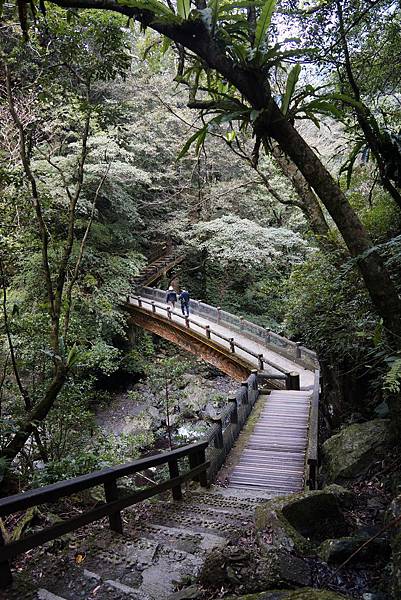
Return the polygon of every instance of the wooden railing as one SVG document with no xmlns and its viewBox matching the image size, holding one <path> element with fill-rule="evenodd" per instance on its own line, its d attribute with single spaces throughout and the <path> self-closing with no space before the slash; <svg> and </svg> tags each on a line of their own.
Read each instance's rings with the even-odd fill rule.
<svg viewBox="0 0 401 600">
<path fill-rule="evenodd" d="M 272 374 L 270 379 L 283 379 L 286 383 L 287 389 L 299 389 L 299 374 L 295 372 L 291 372 L 271 360 L 266 358 L 263 354 L 259 354 L 253 351 L 236 341 L 234 337 L 227 337 L 216 330 L 209 324 L 203 324 L 187 316 L 182 315 L 178 312 L 174 312 L 174 317 L 182 322 L 188 330 L 193 327 L 203 330 L 206 339 L 212 340 L 216 340 L 221 343 L 222 341 L 227 344 L 227 348 L 234 355 L 236 350 L 240 350 L 251 358 L 256 360 L 259 370 L 263 371 L 266 365 L 272 368 L 283 375 L 282 377 Z M 171 307 L 146 298 L 142 296 L 127 296 L 126 300 L 127 304 L 137 306 L 142 309 L 144 305 L 149 307 L 151 313 L 161 315 L 170 321 L 172 320 L 172 311 Z"/>
<path fill-rule="evenodd" d="M 282 356 L 291 360 L 303 368 L 313 370 L 319 367 L 317 356 L 315 352 L 303 346 L 301 343 L 290 340 L 276 333 L 269 329 L 262 327 L 243 318 L 223 310 L 219 307 L 215 307 L 201 301 L 195 300 L 190 300 L 190 310 L 191 314 L 206 318 L 212 323 L 226 326 L 249 338 L 262 344 L 267 348 Z M 140 297 L 148 302 L 154 301 L 156 305 L 161 309 L 166 309 L 166 291 L 148 287 L 142 287 L 140 293 Z M 133 299 L 138 296 L 132 296 Z"/>
<path fill-rule="evenodd" d="M 257 372 L 255 369 L 246 381 L 242 382 L 241 386 L 234 395 L 228 398 L 228 404 L 214 420 L 214 423 L 206 437 L 208 444 L 206 451 L 206 457 L 210 464 L 208 472 L 209 481 L 213 481 L 217 473 L 223 464 L 234 443 L 247 420 L 259 396 L 260 392 L 258 382 Z"/>
<path fill-rule="evenodd" d="M 119 533 L 123 531 L 121 510 L 168 490 L 172 490 L 172 496 L 176 501 L 182 498 L 181 483 L 191 480 L 198 480 L 201 486 L 208 486 L 207 470 L 209 465 L 204 455 L 209 441 L 201 441 L 169 452 L 142 459 L 123 465 L 112 467 L 15 495 L 0 499 L 0 517 L 3 518 L 14 513 L 44 504 L 53 503 L 60 499 L 100 485 L 104 486 L 105 502 L 84 513 L 11 543 L 6 543 L 0 530 L 0 588 L 11 584 L 12 578 L 10 566 L 8 561 L 17 555 L 55 539 L 88 524 L 108 516 L 111 529 Z M 116 481 L 123 477 L 132 476 L 152 467 L 168 464 L 170 478 L 160 483 L 121 496 Z M 185 458 L 189 459 L 189 469 L 181 474 L 178 461 Z"/>
<path fill-rule="evenodd" d="M 319 415 L 320 382 L 320 371 L 317 369 L 315 370 L 314 385 L 311 401 L 309 419 L 308 440 L 305 469 L 306 473 L 306 486 L 310 489 L 316 489 L 317 487 L 318 450 Z"/>
<path fill-rule="evenodd" d="M 255 369 L 233 396 L 228 399 L 228 404 L 213 422 L 203 440 L 171 451 L 92 473 L 15 495 L 0 499 L 0 518 L 40 505 L 56 502 L 60 499 L 100 485 L 104 486 L 105 502 L 87 512 L 30 535 L 20 540 L 6 544 L 0 531 L 0 588 L 9 585 L 13 579 L 8 561 L 19 554 L 29 550 L 107 516 L 112 530 L 121 533 L 123 529 L 121 515 L 122 510 L 137 503 L 171 489 L 174 501 L 182 498 L 181 484 L 186 481 L 197 480 L 203 488 L 211 484 L 225 460 L 248 417 L 259 395 L 257 371 Z M 159 465 L 168 465 L 170 478 L 162 482 L 124 495 L 120 494 L 117 484 L 118 479 L 140 473 L 145 470 Z M 189 469 L 181 474 L 178 461 L 186 458 L 189 462 Z"/>
</svg>

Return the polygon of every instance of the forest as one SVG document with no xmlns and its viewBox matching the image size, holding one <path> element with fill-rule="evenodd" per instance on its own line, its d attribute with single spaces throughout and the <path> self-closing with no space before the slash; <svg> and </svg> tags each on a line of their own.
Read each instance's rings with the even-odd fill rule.
<svg viewBox="0 0 401 600">
<path fill-rule="evenodd" d="M 15 0 L 0 1 L 0 598 L 56 600 L 189 599 L 296 600 L 401 600 L 401 8 L 397 0 Z M 301 464 L 302 485 L 270 494 L 256 484 L 235 486 L 235 472 L 270 401 L 300 403 L 302 392 L 309 403 L 302 457 L 292 468 L 283 455 L 271 452 L 272 485 Z M 117 483 L 101 477 L 93 486 L 78 483 L 100 471 L 131 464 L 149 459 L 142 471 L 128 467 Z M 288 430 L 287 457 L 295 446 L 301 425 L 281 407 L 279 429 Z M 316 397 L 316 470 L 313 482 L 308 478 L 314 390 Z M 178 294 L 188 289 L 191 300 L 188 318 Z M 195 473 L 180 481 L 186 457 Z M 177 292 L 177 304 L 167 308 L 167 289 Z M 69 480 L 77 482 L 68 495 L 56 491 Z M 217 427 L 212 451 L 201 443 Z M 223 432 L 238 425 L 227 450 Z M 224 448 L 224 457 L 212 473 L 214 453 Z M 251 404 L 242 425 L 241 401 Z M 298 387 L 289 385 L 289 371 L 298 378 Z M 43 537 L 46 526 L 60 533 Z M 85 510 L 100 516 L 84 521 Z"/>
</svg>

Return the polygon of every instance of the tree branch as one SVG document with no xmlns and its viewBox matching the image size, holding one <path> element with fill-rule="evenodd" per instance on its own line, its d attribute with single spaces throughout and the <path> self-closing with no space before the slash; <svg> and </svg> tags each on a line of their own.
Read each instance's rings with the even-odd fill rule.
<svg viewBox="0 0 401 600">
<path fill-rule="evenodd" d="M 39 227 L 40 234 L 42 242 L 42 266 L 44 271 L 50 310 L 49 310 L 52 321 L 53 329 L 56 324 L 56 319 L 54 295 L 48 252 L 49 236 L 47 228 L 44 219 L 42 208 L 39 197 L 36 181 L 31 169 L 29 157 L 26 152 L 26 140 L 24 128 L 15 108 L 14 100 L 12 92 L 11 73 L 7 64 L 5 64 L 7 98 L 11 116 L 18 132 L 19 138 L 20 157 L 23 164 L 24 170 L 30 185 L 33 205 Z M 53 349 L 57 351 L 58 347 Z"/>
<path fill-rule="evenodd" d="M 3 262 L 0 258 L 0 272 L 2 283 L 3 292 L 2 299 L 2 303 L 4 323 L 10 354 L 14 374 L 17 384 L 25 405 L 26 410 L 30 410 L 32 406 L 32 402 L 29 394 L 22 382 L 19 372 L 17 364 L 13 342 L 9 326 L 7 306 L 7 296 L 5 276 Z"/>
<path fill-rule="evenodd" d="M 90 217 L 87 224 L 83 238 L 82 238 L 78 255 L 72 277 L 66 289 L 66 307 L 64 325 L 64 337 L 66 340 L 68 331 L 72 304 L 72 289 L 77 280 L 83 256 L 86 243 L 94 217 L 96 204 L 101 188 L 102 188 L 108 174 L 111 164 L 109 163 L 106 170 L 101 179 L 96 190 L 93 201 L 92 201 Z"/>
</svg>

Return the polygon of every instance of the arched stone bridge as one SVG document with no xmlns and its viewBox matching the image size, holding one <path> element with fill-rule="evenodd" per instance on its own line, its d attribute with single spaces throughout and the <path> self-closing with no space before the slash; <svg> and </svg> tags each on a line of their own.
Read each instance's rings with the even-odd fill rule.
<svg viewBox="0 0 401 600">
<path fill-rule="evenodd" d="M 164 291 L 144 286 L 138 295 L 129 295 L 123 307 L 130 313 L 130 322 L 158 335 L 203 358 L 237 380 L 243 381 L 254 368 L 260 371 L 271 381 L 289 380 L 291 374 L 299 374 L 301 390 L 313 390 L 315 374 L 318 364 L 316 354 L 303 346 L 242 318 L 202 302 L 194 300 L 190 301 L 190 318 L 182 316 L 178 304 L 174 311 L 166 305 Z"/>
</svg>

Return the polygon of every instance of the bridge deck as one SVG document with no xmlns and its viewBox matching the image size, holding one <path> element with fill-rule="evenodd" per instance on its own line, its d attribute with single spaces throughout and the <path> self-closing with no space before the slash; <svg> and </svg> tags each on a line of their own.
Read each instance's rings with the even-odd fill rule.
<svg viewBox="0 0 401 600">
<path fill-rule="evenodd" d="M 311 392 L 303 391 L 275 391 L 259 399 L 264 404 L 257 422 L 241 453 L 239 461 L 229 476 L 229 488 L 245 488 L 249 491 L 260 489 L 276 494 L 285 494 L 302 491 L 304 484 L 305 457 L 307 442 L 308 426 Z"/>
<path fill-rule="evenodd" d="M 299 372 L 300 376 L 300 385 L 302 390 L 309 390 L 313 389 L 314 379 L 314 372 L 308 369 L 304 369 L 294 362 L 273 351 L 261 342 L 258 342 L 247 337 L 246 332 L 241 333 L 226 326 L 221 324 L 212 323 L 212 330 L 211 339 L 225 348 L 229 348 L 229 343 L 223 340 L 219 337 L 213 337 L 213 331 L 214 331 L 228 338 L 234 338 L 237 343 L 257 354 L 262 354 L 269 360 L 289 372 L 294 371 Z M 204 329 L 205 325 L 211 324 L 207 319 L 198 315 L 190 314 L 192 329 L 206 338 Z M 258 368 L 258 360 L 239 348 L 236 348 L 237 355 L 249 363 L 255 368 Z M 180 311 L 177 309 L 171 311 L 171 320 L 181 326 L 183 322 Z M 151 305 L 143 303 L 142 308 L 151 313 Z M 280 374 L 276 369 L 270 367 L 268 372 L 275 375 Z M 130 302 L 134 305 L 138 306 L 138 302 L 135 296 L 132 296 Z M 166 305 L 160 304 L 165 310 Z M 162 316 L 166 316 L 164 310 Z"/>
</svg>

